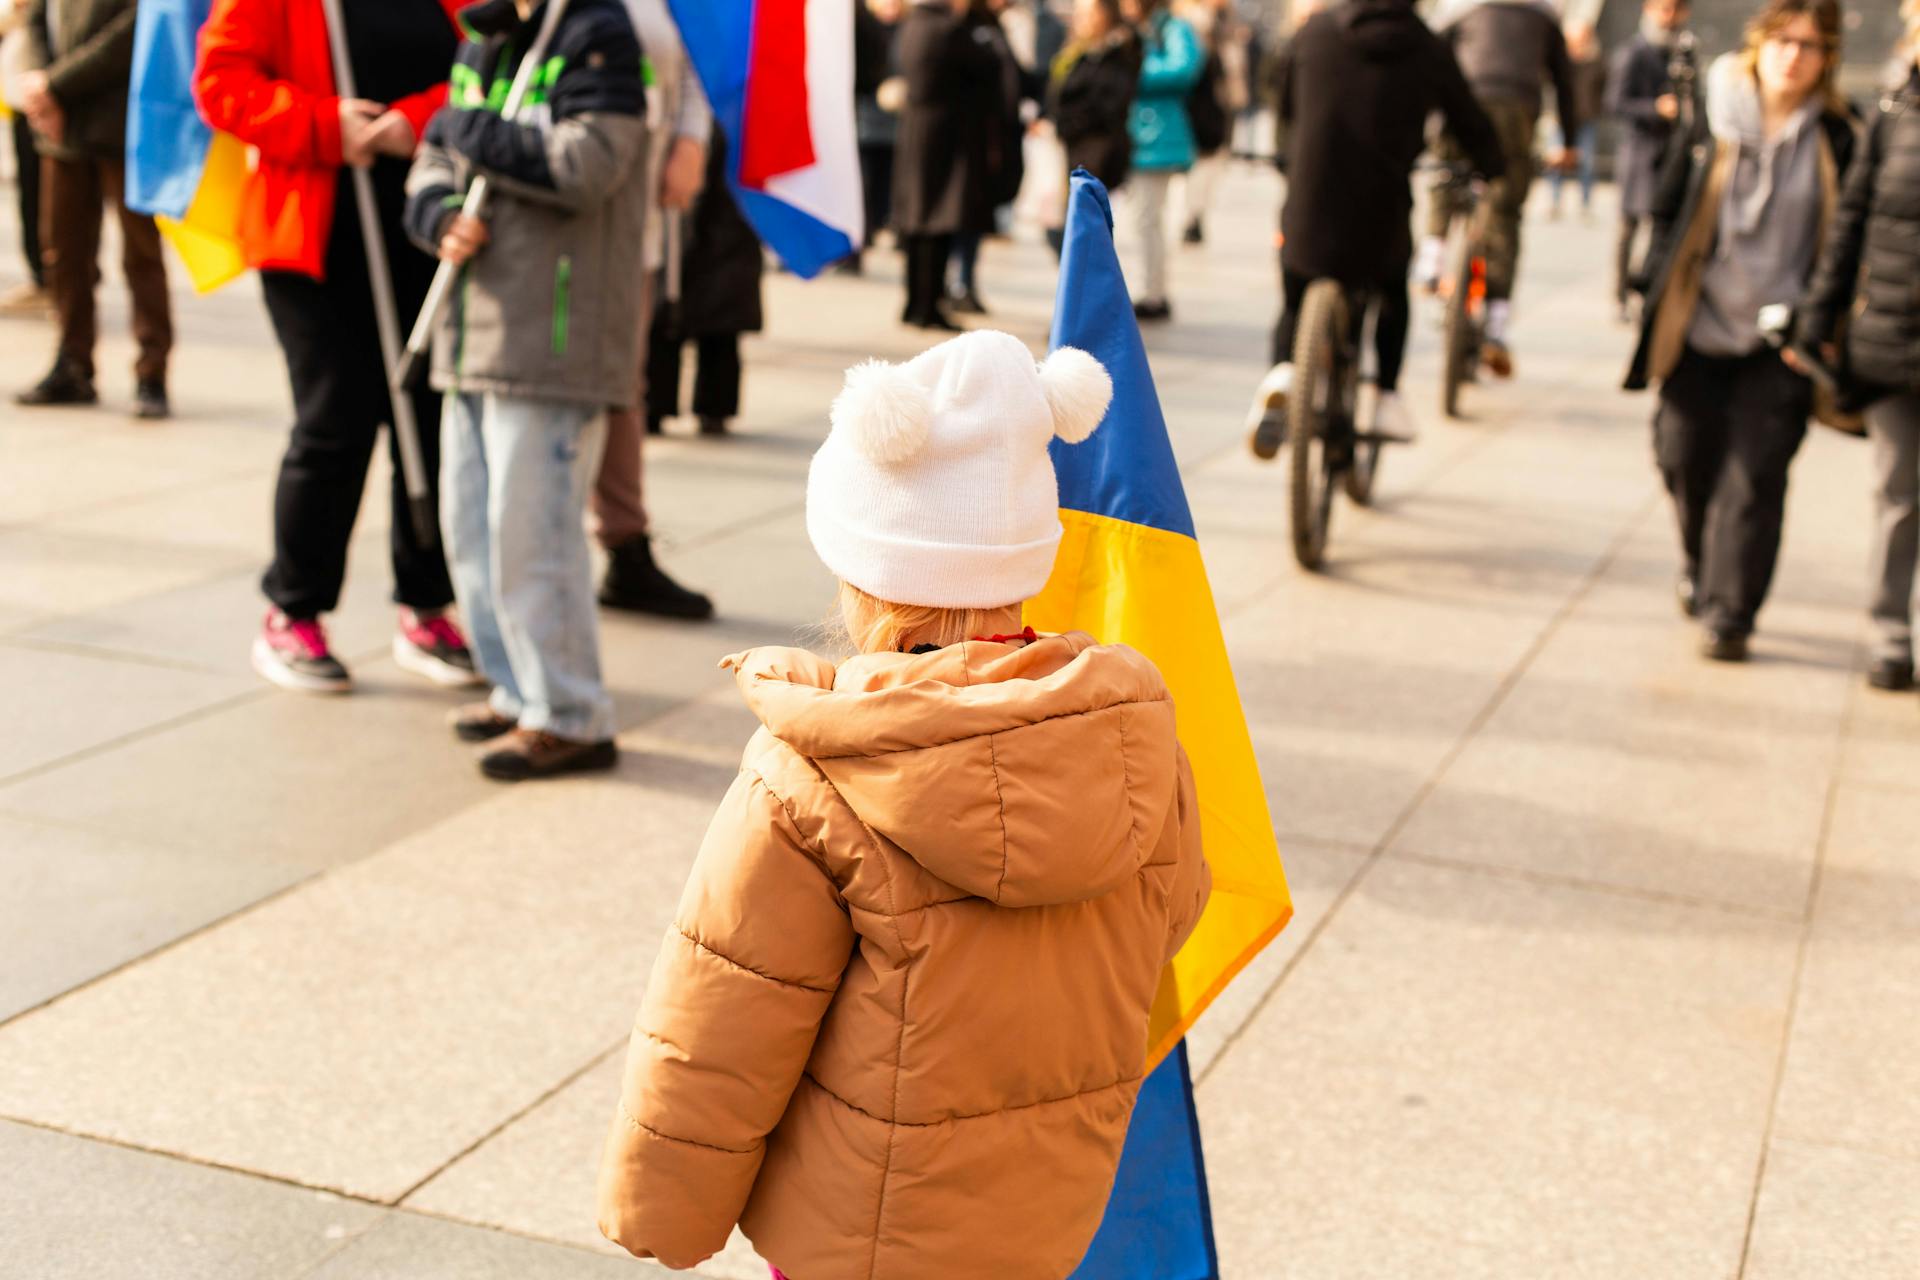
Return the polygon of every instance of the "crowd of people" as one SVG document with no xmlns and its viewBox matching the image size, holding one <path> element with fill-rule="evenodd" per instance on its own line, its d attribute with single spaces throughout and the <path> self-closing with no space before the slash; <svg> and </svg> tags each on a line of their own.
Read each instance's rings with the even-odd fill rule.
<svg viewBox="0 0 1920 1280">
<path fill-rule="evenodd" d="M 1430 143 L 1445 167 L 1465 165 L 1485 182 L 1484 366 L 1499 377 L 1514 373 L 1509 337 L 1527 195 L 1536 168 L 1543 90 L 1554 90 L 1559 140 L 1548 166 L 1580 175 L 1583 208 L 1590 204 L 1595 109 L 1616 118 L 1620 220 L 1613 301 L 1640 335 L 1624 383 L 1631 391 L 1658 384 L 1653 451 L 1680 529 L 1679 607 L 1702 624 L 1705 657 L 1744 661 L 1779 558 L 1790 464 L 1812 420 L 1873 437 L 1878 515 L 1871 604 L 1876 650 L 1868 681 L 1879 689 L 1913 686 L 1912 600 L 1920 534 L 1919 307 L 1915 307 L 1920 209 L 1900 148 L 1913 143 L 1920 2 L 1902 6 L 1908 33 L 1883 95 L 1864 112 L 1839 92 L 1844 25 L 1840 0 L 1766 0 L 1746 25 L 1740 47 L 1701 67 L 1687 0 L 1645 0 L 1638 30 L 1608 61 L 1584 18 L 1560 24 L 1552 6 L 1527 0 L 1461 0 L 1424 22 L 1404 0 L 1348 0 L 1309 17 L 1281 57 L 1275 77 L 1289 184 L 1282 220 L 1282 311 L 1249 417 L 1255 456 L 1272 459 L 1282 446 L 1297 309 L 1311 281 L 1331 277 L 1374 302 L 1375 398 L 1369 430 L 1376 439 L 1409 441 L 1416 432 L 1396 387 L 1407 336 L 1406 279 L 1433 288 L 1459 184 L 1444 174 L 1430 202 L 1428 232 L 1409 266 L 1411 171 Z M 1425 132 L 1430 117 L 1444 124 L 1437 141 Z"/>
<path fill-rule="evenodd" d="M 1023 628 L 1023 606 L 1048 583 L 1062 534 L 1051 445 L 1084 441 L 1102 425 L 1114 386 L 1093 356 L 975 329 L 895 366 L 872 360 L 849 370 L 807 480 L 807 536 L 835 578 L 851 659 L 763 648 L 727 660 L 761 725 L 702 848 L 637 1021 L 599 1178 L 600 1228 L 635 1254 L 693 1267 L 723 1247 L 735 1226 L 797 1279 L 954 1272 L 1056 1279 L 1071 1273 L 1101 1222 L 1147 1062 L 1146 1031 L 1166 963 L 1196 926 L 1212 890 L 1190 769 L 1161 673 L 1130 648 Z M 698 619 L 713 609 L 654 562 L 642 477 L 643 441 L 678 416 L 685 347 L 697 358 L 691 405 L 701 436 L 725 436 L 740 407 L 740 335 L 760 327 L 761 250 L 719 178 L 725 148 L 664 0 L 570 0 L 527 78 L 536 111 L 504 110 L 543 19 L 539 0 L 341 0 L 354 94 L 342 96 L 318 5 L 216 0 L 201 36 L 193 89 L 206 120 L 252 147 L 241 232 L 293 390 L 296 417 L 279 470 L 255 667 L 287 689 L 341 693 L 352 681 L 325 637 L 379 428 L 395 416 L 375 315 L 383 291 L 411 315 L 443 268 L 461 281 L 436 323 L 431 378 L 411 395 L 439 537 L 415 527 L 399 455 L 390 497 L 397 664 L 433 682 L 488 690 L 450 719 L 488 777 L 519 781 L 614 766 L 614 711 L 601 671 L 588 530 L 609 556 L 597 603 Z M 1862 111 L 1839 93 L 1840 0 L 1761 0 L 1738 49 L 1697 68 L 1683 0 L 1646 0 L 1641 28 L 1600 78 L 1594 33 L 1533 0 L 1462 0 L 1427 22 L 1408 0 L 1345 0 L 1308 16 L 1270 70 L 1286 141 L 1280 315 L 1262 402 L 1285 400 L 1292 327 L 1308 282 L 1331 277 L 1378 300 L 1376 430 L 1411 437 L 1397 388 L 1412 308 L 1446 221 L 1414 240 L 1413 166 L 1430 145 L 1487 181 L 1486 366 L 1510 375 L 1513 291 L 1544 103 L 1556 104 L 1551 165 L 1589 178 L 1596 103 L 1622 122 L 1619 304 L 1641 298 L 1629 387 L 1659 384 L 1653 443 L 1681 533 L 1680 607 L 1703 622 L 1709 658 L 1744 658 L 1778 558 L 1789 467 L 1812 418 L 1871 435 L 1878 496 L 1871 683 L 1912 686 L 1911 608 L 1920 533 L 1920 0 L 1903 0 L 1909 35 L 1893 83 Z M 905 323 L 936 331 L 982 311 L 979 252 L 1043 154 L 1054 183 L 1082 164 L 1122 191 L 1137 230 L 1136 316 L 1171 318 L 1170 244 L 1206 240 L 1209 188 L 1258 62 L 1227 9 L 1143 0 L 1078 0 L 1067 27 L 1037 6 L 874 0 L 856 28 L 858 135 L 872 223 L 891 227 L 906 263 Z M 40 180 L 38 272 L 7 304 L 58 311 L 57 363 L 21 404 L 92 403 L 94 259 L 106 203 L 118 201 L 134 0 L 28 0 L 18 94 Z M 167 412 L 165 282 L 152 223 L 121 208 L 145 417 Z M 477 174 L 494 184 L 484 219 L 463 204 Z M 360 179 L 371 182 L 372 219 L 354 217 Z"/>
<path fill-rule="evenodd" d="M 1481 364 L 1497 377 L 1513 375 L 1514 300 L 1529 191 L 1542 169 L 1591 213 L 1602 119 L 1611 120 L 1619 221 L 1613 302 L 1641 333 L 1626 385 L 1659 387 L 1654 451 L 1681 529 L 1680 600 L 1715 658 L 1744 657 L 1777 560 L 1788 470 L 1810 416 L 1874 436 L 1883 530 L 1875 573 L 1876 685 L 1910 684 L 1915 422 L 1897 356 L 1904 296 L 1871 268 L 1901 243 L 1878 187 L 1884 147 L 1903 141 L 1909 87 L 1860 112 L 1835 87 L 1843 27 L 1838 0 L 1769 0 L 1737 51 L 1701 66 L 1686 0 L 1646 0 L 1632 37 L 1605 51 L 1586 8 L 1564 19 L 1547 0 L 1445 0 L 1424 17 L 1410 0 L 1300 0 L 1291 37 L 1269 48 L 1227 0 L 867 0 L 855 8 L 855 117 L 869 231 L 848 272 L 887 234 L 903 260 L 905 324 L 942 332 L 985 312 L 981 243 L 1006 231 L 1016 201 L 1058 241 L 1067 172 L 1084 166 L 1113 190 L 1132 227 L 1134 313 L 1144 323 L 1171 319 L 1173 244 L 1204 242 L 1210 193 L 1249 111 L 1273 106 L 1288 193 L 1280 217 L 1280 311 L 1251 419 L 1257 456 L 1278 453 L 1298 305 L 1312 280 L 1330 277 L 1366 292 L 1374 313 L 1372 433 L 1412 441 L 1419 427 L 1399 389 L 1415 293 L 1435 290 L 1463 170 L 1479 177 L 1486 256 Z M 440 537 L 415 527 L 397 440 L 389 499 L 396 663 L 432 681 L 489 690 L 454 720 L 493 776 L 539 776 L 611 761 L 609 707 L 599 674 L 594 604 L 699 620 L 714 606 L 658 564 L 644 501 L 642 444 L 689 408 L 701 437 L 725 437 L 742 407 L 741 335 L 761 328 L 764 252 L 723 182 L 726 152 L 665 0 L 575 0 L 565 31 L 603 21 L 632 35 L 633 50 L 582 46 L 538 80 L 539 125 L 501 116 L 502 53 L 523 50 L 532 7 L 512 0 L 344 0 L 356 97 L 338 95 L 319 8 L 219 0 L 202 34 L 194 91 L 207 121 L 253 148 L 241 231 L 294 392 L 295 421 L 279 471 L 255 667 L 286 688 L 339 693 L 353 682 L 326 638 L 372 453 L 393 411 L 373 314 L 380 289 L 414 315 L 440 262 L 460 266 L 466 286 L 443 315 L 432 376 L 410 395 Z M 134 412 L 164 418 L 171 331 L 163 254 L 153 221 L 121 200 L 134 0 L 15 0 L 10 75 L 27 279 L 0 307 L 55 315 L 53 366 L 19 405 L 94 404 L 94 307 L 101 222 L 115 208 L 137 343 Z M 507 178 L 500 204 L 484 222 L 457 213 L 458 196 L 476 172 Z M 382 251 L 369 254 L 349 189 L 356 170 L 371 178 Z M 605 68 L 644 58 L 651 92 L 628 103 Z M 1441 170 L 1416 236 L 1411 172 L 1424 154 Z M 564 515 L 579 507 L 608 564 L 593 590 L 587 542 Z M 558 430 L 569 447 L 534 456 Z"/>
</svg>

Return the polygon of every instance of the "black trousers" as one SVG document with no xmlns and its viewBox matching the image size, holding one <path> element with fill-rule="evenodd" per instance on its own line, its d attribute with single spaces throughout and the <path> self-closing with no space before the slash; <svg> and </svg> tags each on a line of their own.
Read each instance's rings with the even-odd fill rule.
<svg viewBox="0 0 1920 1280">
<path fill-rule="evenodd" d="M 864 245 L 871 245 L 876 234 L 889 223 L 895 149 L 893 144 L 862 143 L 858 150 L 863 186 L 863 200 L 865 219 Z"/>
<path fill-rule="evenodd" d="M 733 418 L 738 415 L 742 370 L 738 333 L 705 334 L 694 338 L 696 369 L 692 392 L 692 412 L 699 417 Z M 682 352 L 686 338 L 655 326 L 650 336 L 646 386 L 647 412 L 650 419 L 656 421 L 678 415 L 682 377 Z"/>
<path fill-rule="evenodd" d="M 294 272 L 262 271 L 261 278 L 267 309 L 286 360 L 297 416 L 275 489 L 273 560 L 261 583 L 268 599 L 291 617 L 306 618 L 330 611 L 338 604 L 346 566 L 348 547 L 380 426 L 391 421 L 391 405 L 378 338 L 368 275 L 351 199 L 339 201 L 323 282 Z M 390 542 L 396 603 L 422 610 L 444 608 L 455 598 L 440 547 L 420 545 L 413 530 L 396 437 L 387 433 L 392 465 Z M 397 308 L 403 329 L 420 310 L 434 264 L 400 235 L 396 219 L 386 247 L 394 273 Z M 426 470 L 438 502 L 441 397 L 423 381 L 412 394 Z"/>
<path fill-rule="evenodd" d="M 1805 435 L 1813 398 L 1809 382 L 1786 367 L 1777 353 L 1765 348 L 1743 357 L 1711 357 L 1689 349 L 1662 388 L 1653 427 L 1656 458 L 1674 505 L 1686 571 L 1696 579 L 1702 619 L 1711 629 L 1728 634 L 1748 635 L 1767 595 L 1777 563 L 1790 464 Z"/>
<path fill-rule="evenodd" d="M 907 295 L 903 318 L 907 323 L 921 323 L 938 318 L 942 313 L 946 268 L 954 238 L 951 234 L 939 235 L 916 234 L 903 237 L 903 250 L 905 255 Z"/>
<path fill-rule="evenodd" d="M 17 181 L 18 211 L 23 253 L 33 284 L 45 286 L 45 274 L 42 257 L 40 229 L 41 191 L 41 163 L 31 128 L 24 114 L 16 112 L 11 118 L 11 130 L 18 174 Z"/>
<path fill-rule="evenodd" d="M 1410 302 L 1406 282 L 1406 273 L 1404 269 L 1391 275 L 1391 283 L 1372 287 L 1376 300 L 1374 338 L 1376 361 L 1376 388 L 1382 392 L 1395 392 L 1403 366 L 1410 325 Z M 1271 350 L 1271 362 L 1277 364 L 1291 361 L 1296 338 L 1299 310 L 1313 278 L 1286 269 L 1281 267 L 1283 298 L 1283 307 L 1274 329 Z M 1352 317 L 1356 325 L 1365 324 L 1363 312 Z"/>
<path fill-rule="evenodd" d="M 1630 283 L 1634 278 L 1634 270 L 1636 263 L 1636 248 L 1642 224 L 1646 219 L 1631 215 L 1623 215 L 1620 222 L 1619 233 L 1616 247 L 1615 282 L 1616 301 L 1623 306 L 1627 303 L 1630 293 Z"/>
</svg>

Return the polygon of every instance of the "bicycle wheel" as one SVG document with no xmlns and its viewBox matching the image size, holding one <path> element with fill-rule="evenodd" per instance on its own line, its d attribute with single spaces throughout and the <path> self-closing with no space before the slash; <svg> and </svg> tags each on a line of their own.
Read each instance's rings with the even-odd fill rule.
<svg viewBox="0 0 1920 1280">
<path fill-rule="evenodd" d="M 1379 439 L 1351 439 L 1350 456 L 1342 475 L 1344 491 L 1350 500 L 1360 506 L 1369 506 L 1382 452 Z M 1357 350 L 1349 348 L 1349 357 L 1345 362 L 1341 401 L 1343 420 L 1350 434 L 1359 425 L 1358 398 L 1362 358 Z M 1363 346 L 1370 339 L 1362 326 L 1358 326 L 1348 335 Z M 1371 301 L 1359 304 L 1371 308 Z"/>
<path fill-rule="evenodd" d="M 1335 280 L 1319 280 L 1310 285 L 1302 303 L 1293 354 L 1295 377 L 1289 398 L 1290 480 L 1292 543 L 1297 562 L 1305 569 L 1317 570 L 1324 560 L 1336 475 L 1328 440 L 1333 418 L 1341 412 L 1345 388 L 1348 305 L 1343 289 Z"/>
<path fill-rule="evenodd" d="M 1460 387 L 1471 380 L 1478 356 L 1473 330 L 1472 297 L 1476 284 L 1474 277 L 1474 237 L 1470 227 L 1464 227 L 1456 250 L 1443 327 L 1444 368 L 1443 373 L 1443 412 L 1449 418 L 1459 418 Z"/>
</svg>

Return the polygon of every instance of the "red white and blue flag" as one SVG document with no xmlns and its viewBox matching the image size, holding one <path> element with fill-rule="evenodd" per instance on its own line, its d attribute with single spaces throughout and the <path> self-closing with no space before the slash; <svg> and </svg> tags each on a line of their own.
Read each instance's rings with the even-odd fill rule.
<svg viewBox="0 0 1920 1280">
<path fill-rule="evenodd" d="M 670 9 L 729 146 L 729 184 L 737 203 L 764 243 L 796 274 L 808 278 L 860 248 L 863 237 L 863 204 L 853 106 L 853 0 L 670 0 Z"/>
</svg>

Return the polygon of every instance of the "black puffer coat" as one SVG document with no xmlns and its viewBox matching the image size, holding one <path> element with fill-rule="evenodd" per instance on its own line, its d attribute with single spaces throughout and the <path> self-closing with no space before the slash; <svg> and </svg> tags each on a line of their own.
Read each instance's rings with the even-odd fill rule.
<svg viewBox="0 0 1920 1280">
<path fill-rule="evenodd" d="M 1099 43 L 1073 52 L 1056 63 L 1049 108 L 1059 138 L 1066 151 L 1068 168 L 1085 167 L 1111 191 L 1123 185 L 1130 170 L 1132 143 L 1126 127 L 1143 57 L 1140 41 L 1130 28 L 1120 27 Z"/>
<path fill-rule="evenodd" d="M 992 46 L 975 38 L 977 28 L 943 4 L 921 0 L 909 8 L 900 25 L 899 63 L 907 86 L 907 100 L 899 118 L 893 192 L 894 228 L 903 235 L 935 235 L 992 230 L 997 199 L 994 163 L 997 132 L 1004 126 L 1002 65 Z"/>
<path fill-rule="evenodd" d="M 1885 97 L 1871 122 L 1862 160 L 1850 172 L 1815 273 L 1801 305 L 1798 338 L 1809 345 L 1833 340 L 1840 315 L 1852 309 L 1851 323 L 1845 337 L 1847 367 L 1853 378 L 1877 390 L 1920 391 L 1920 69 L 1915 69 L 1901 89 Z"/>
<path fill-rule="evenodd" d="M 1450 48 L 1421 22 L 1410 0 L 1347 0 L 1308 19 L 1289 46 L 1276 74 L 1279 116 L 1289 131 L 1286 155 L 1288 191 L 1281 215 L 1285 269 L 1312 278 L 1330 277 L 1352 285 L 1375 285 L 1403 278 L 1413 250 L 1408 223 L 1413 201 L 1408 175 L 1424 146 L 1427 117 L 1437 110 L 1482 177 L 1499 177 L 1505 165 L 1495 129 L 1475 99 Z"/>
</svg>

